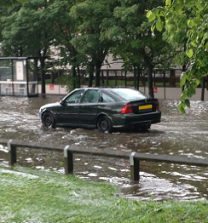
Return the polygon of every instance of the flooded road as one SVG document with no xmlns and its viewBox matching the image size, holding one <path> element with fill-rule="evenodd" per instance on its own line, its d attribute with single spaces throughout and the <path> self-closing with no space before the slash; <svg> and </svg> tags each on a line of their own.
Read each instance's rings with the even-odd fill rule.
<svg viewBox="0 0 208 223">
<path fill-rule="evenodd" d="M 185 156 L 185 157 L 208 158 L 208 102 L 201 102 L 199 101 L 191 102 L 191 109 L 186 109 L 186 115 L 181 115 L 178 110 L 179 101 L 173 100 L 160 100 L 160 109 L 162 112 L 162 119 L 161 123 L 153 125 L 148 132 L 115 132 L 112 134 L 105 134 L 101 133 L 96 130 L 91 130 L 64 128 L 59 128 L 53 129 L 42 127 L 37 114 L 40 107 L 44 104 L 59 101 L 64 96 L 48 96 L 46 97 L 30 98 L 0 97 L 0 138 L 22 140 L 30 142 L 53 142 L 62 144 L 79 145 L 89 149 L 94 148 L 141 152 L 142 153 Z M 75 165 L 74 167 L 75 175 L 86 180 L 104 182 L 110 183 L 120 187 L 120 191 L 124 196 L 136 199 L 145 200 L 150 200 L 152 196 L 156 200 L 200 200 L 207 199 L 208 189 L 208 169 L 204 167 L 148 162 L 140 162 L 141 178 L 139 183 L 130 183 L 129 160 L 115 159 L 92 156 L 75 155 Z M 38 169 L 48 169 L 62 173 L 64 173 L 63 164 L 63 153 L 26 149 L 18 149 L 17 154 L 17 161 L 19 165 L 32 167 Z M 8 165 L 7 153 L 5 153 L 6 148 L 0 145 L 0 165 Z"/>
</svg>

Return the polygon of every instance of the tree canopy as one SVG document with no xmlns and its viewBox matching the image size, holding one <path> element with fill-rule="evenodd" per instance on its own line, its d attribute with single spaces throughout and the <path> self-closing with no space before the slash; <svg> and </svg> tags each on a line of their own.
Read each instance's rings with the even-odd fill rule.
<svg viewBox="0 0 208 223">
<path fill-rule="evenodd" d="M 186 46 L 186 54 L 190 61 L 191 65 L 190 69 L 186 70 L 181 76 L 181 87 L 183 87 L 183 93 L 181 97 L 181 102 L 179 106 L 180 113 L 185 113 L 185 106 L 190 107 L 189 99 L 194 95 L 196 91 L 196 87 L 202 82 L 203 78 L 208 72 L 208 34 L 207 30 L 208 12 L 208 0 L 178 0 L 176 1 L 166 0 L 166 7 L 158 7 L 150 11 L 149 11 L 147 15 L 150 21 L 155 21 L 153 27 L 152 25 L 152 30 L 156 29 L 160 31 L 165 28 L 165 32 L 169 39 L 179 45 L 181 41 L 179 38 L 178 40 L 179 34 L 183 34 Z"/>
<path fill-rule="evenodd" d="M 124 62 L 124 66 L 126 69 L 130 69 L 134 71 L 135 76 L 137 76 L 137 89 L 138 87 L 138 82 L 141 70 L 145 68 L 148 75 L 149 96 L 154 97 L 153 87 L 152 80 L 153 68 L 169 68 L 172 60 L 172 54 L 175 52 L 171 50 L 171 46 L 163 39 L 162 33 L 155 31 L 154 34 L 151 30 L 152 22 L 148 21 L 146 14 L 146 10 L 150 5 L 150 1 L 139 1 L 134 0 L 132 1 L 119 1 L 120 4 L 114 8 L 114 17 L 110 19 L 109 23 L 111 24 L 110 30 L 106 28 L 105 37 L 114 40 L 114 44 L 111 50 L 114 54 L 114 56 L 120 56 Z M 151 2 L 151 8 L 160 5 L 164 5 L 164 0 L 159 0 Z"/>
<path fill-rule="evenodd" d="M 52 54 L 50 49 L 54 47 L 58 47 L 59 61 L 51 57 L 53 64 L 61 66 L 71 65 L 72 69 L 71 75 L 73 82 L 73 87 L 79 86 L 80 81 L 79 68 L 86 68 L 89 74 L 89 86 L 92 86 L 92 81 L 93 73 L 96 73 L 95 85 L 100 86 L 100 69 L 104 62 L 105 58 L 108 53 L 113 53 L 115 57 L 123 58 L 125 70 L 133 70 L 138 79 L 142 69 L 147 70 L 149 83 L 149 95 L 154 98 L 152 79 L 152 73 L 154 68 L 158 68 L 169 69 L 173 61 L 174 50 L 172 50 L 170 42 L 167 41 L 168 37 L 164 38 L 163 34 L 157 30 L 152 31 L 151 28 L 156 23 L 152 20 L 149 22 L 146 16 L 147 10 L 160 6 L 164 6 L 164 0 L 144 1 L 136 1 L 110 0 L 106 1 L 100 0 L 88 0 L 84 1 L 80 0 L 32 0 L 28 1 L 20 0 L 13 0 L 3 6 L 4 10 L 0 20 L 1 40 L 5 55 L 14 56 L 47 56 L 47 62 Z M 46 69 L 44 61 L 41 68 Z M 183 44 L 183 39 L 180 43 Z"/>
</svg>

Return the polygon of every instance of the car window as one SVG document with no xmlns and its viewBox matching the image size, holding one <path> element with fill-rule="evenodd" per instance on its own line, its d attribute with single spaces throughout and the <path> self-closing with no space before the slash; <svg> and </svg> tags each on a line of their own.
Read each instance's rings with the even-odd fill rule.
<svg viewBox="0 0 208 223">
<path fill-rule="evenodd" d="M 112 92 L 126 100 L 132 100 L 143 99 L 148 98 L 150 97 L 141 92 L 137 90 L 131 89 L 111 89 L 111 93 Z"/>
<path fill-rule="evenodd" d="M 104 93 L 102 93 L 102 101 L 105 102 L 115 102 L 115 99 L 114 99 L 110 96 Z"/>
<path fill-rule="evenodd" d="M 79 103 L 84 92 L 84 90 L 79 90 L 75 92 L 71 95 L 65 100 L 67 104 L 68 103 Z"/>
<path fill-rule="evenodd" d="M 88 90 L 84 96 L 83 102 L 86 103 L 95 103 L 99 101 L 99 92 L 96 90 Z"/>
</svg>

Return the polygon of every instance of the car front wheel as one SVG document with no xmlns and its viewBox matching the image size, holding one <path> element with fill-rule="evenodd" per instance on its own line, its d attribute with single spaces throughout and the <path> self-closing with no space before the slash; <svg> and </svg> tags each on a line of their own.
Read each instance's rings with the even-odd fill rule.
<svg viewBox="0 0 208 223">
<path fill-rule="evenodd" d="M 112 131 L 112 125 L 110 120 L 105 116 L 101 116 L 98 121 L 97 126 L 99 131 L 106 133 L 111 133 Z"/>
<path fill-rule="evenodd" d="M 44 126 L 49 127 L 55 128 L 55 120 L 53 116 L 50 112 L 45 112 L 42 117 L 42 122 Z"/>
</svg>

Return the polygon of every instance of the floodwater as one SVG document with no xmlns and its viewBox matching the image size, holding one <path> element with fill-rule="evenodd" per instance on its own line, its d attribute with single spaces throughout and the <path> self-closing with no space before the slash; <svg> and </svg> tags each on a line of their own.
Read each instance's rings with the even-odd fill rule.
<svg viewBox="0 0 208 223">
<path fill-rule="evenodd" d="M 207 113 L 208 109 L 208 102 L 191 101 L 191 109 L 186 109 L 186 115 L 181 115 L 178 110 L 179 101 L 175 100 L 160 100 L 160 109 L 162 112 L 162 118 L 161 123 L 152 125 L 150 130 L 146 132 L 115 132 L 111 134 L 104 134 L 94 130 L 63 128 L 58 128 L 54 129 L 42 127 L 37 114 L 40 107 L 45 104 L 58 101 L 64 96 L 46 96 L 48 97 L 28 98 L 6 97 L 0 97 L 0 138 L 7 139 L 16 139 L 31 142 L 53 142 L 65 145 L 79 145 L 89 149 L 93 148 L 108 149 L 126 151 L 133 151 L 143 153 L 170 155 L 176 155 L 188 157 L 204 158 L 208 158 L 208 117 Z M 110 183 L 120 187 L 120 193 L 124 196 L 130 198 L 144 200 L 173 200 L 177 201 L 182 200 L 186 201 L 191 200 L 207 200 L 208 189 L 208 169 L 205 167 L 200 167 L 185 165 L 148 162 L 140 162 L 140 179 L 139 183 L 134 183 L 130 181 L 129 160 L 80 155 L 75 155 L 74 170 L 75 175 L 86 180 L 104 182 Z M 41 150 L 19 148 L 17 151 L 17 161 L 19 165 L 33 167 L 31 168 L 50 170 L 65 173 L 62 165 L 63 159 L 63 153 L 59 152 L 52 152 Z M 0 165 L 8 165 L 7 149 L 0 145 Z"/>
</svg>

